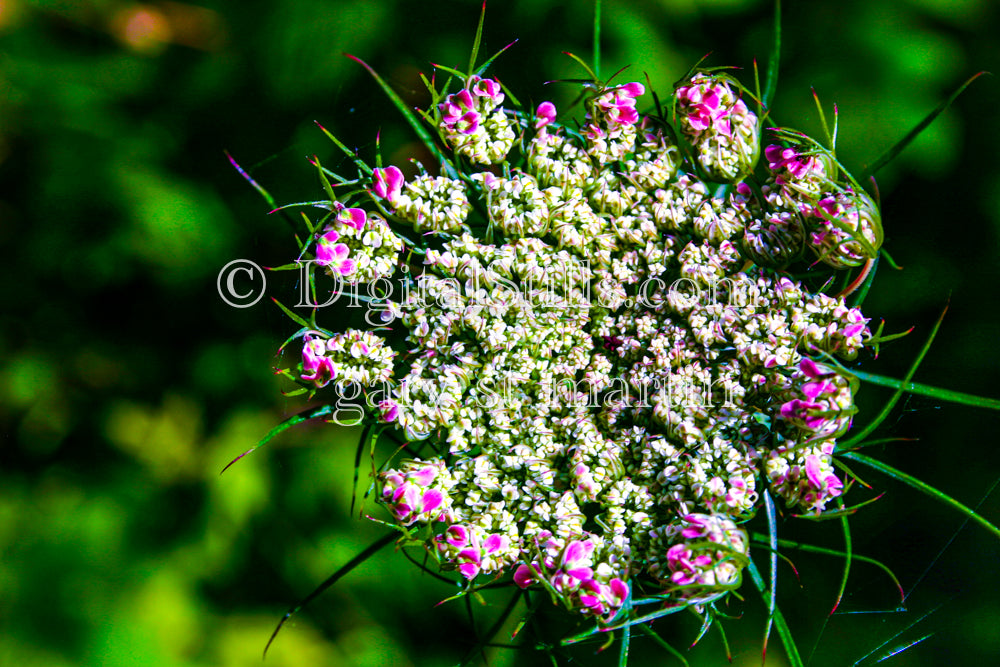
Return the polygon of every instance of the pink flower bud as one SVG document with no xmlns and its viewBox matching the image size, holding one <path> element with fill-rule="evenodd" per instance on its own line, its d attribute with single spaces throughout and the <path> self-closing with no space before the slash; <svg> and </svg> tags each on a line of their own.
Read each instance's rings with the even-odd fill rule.
<svg viewBox="0 0 1000 667">
<path fill-rule="evenodd" d="M 514 582 L 522 589 L 530 586 L 536 581 L 534 577 L 535 573 L 532 567 L 521 563 L 515 571 L 513 578 Z"/>
<path fill-rule="evenodd" d="M 404 180 L 403 174 L 399 168 L 395 166 L 390 166 L 385 168 L 376 168 L 373 172 L 373 183 L 372 192 L 378 197 L 386 200 L 391 204 L 395 202 L 401 192 L 403 186 Z"/>
<path fill-rule="evenodd" d="M 347 208 L 338 213 L 336 219 L 343 224 L 350 226 L 360 231 L 363 229 L 367 221 L 367 215 L 363 209 L 355 208 Z"/>
<path fill-rule="evenodd" d="M 539 129 L 551 123 L 555 120 L 557 114 L 555 105 L 551 102 L 546 101 L 541 103 L 536 110 L 536 115 L 535 130 Z"/>
</svg>

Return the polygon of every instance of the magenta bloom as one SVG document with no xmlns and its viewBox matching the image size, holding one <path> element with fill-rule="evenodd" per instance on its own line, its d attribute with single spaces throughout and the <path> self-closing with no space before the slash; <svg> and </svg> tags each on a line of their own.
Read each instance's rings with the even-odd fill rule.
<svg viewBox="0 0 1000 667">
<path fill-rule="evenodd" d="M 503 102 L 504 96 L 500 82 L 495 79 L 483 79 L 477 76 L 474 76 L 469 79 L 469 86 L 473 94 L 479 97 L 489 97 L 493 105 L 498 105 Z"/>
<path fill-rule="evenodd" d="M 776 171 L 783 168 L 798 157 L 797 152 L 791 148 L 787 148 L 777 145 L 769 145 L 764 152 L 770 169 Z"/>
<path fill-rule="evenodd" d="M 401 192 L 403 186 L 404 180 L 403 174 L 399 168 L 395 166 L 390 166 L 385 168 L 376 168 L 373 172 L 373 183 L 372 192 L 378 197 L 386 200 L 391 204 L 395 202 Z"/>
<path fill-rule="evenodd" d="M 631 125 L 638 122 L 639 117 L 635 108 L 636 98 L 644 93 L 644 87 L 639 82 L 631 82 L 604 94 L 595 101 L 596 105 L 604 114 L 611 125 Z"/>
<path fill-rule="evenodd" d="M 323 387 L 336 377 L 336 373 L 333 367 L 331 359 L 325 356 L 326 340 L 306 335 L 302 353 L 302 370 L 301 379 L 310 382 L 314 382 L 318 388 Z"/>
<path fill-rule="evenodd" d="M 389 400 L 384 400 L 379 402 L 378 406 L 383 420 L 385 422 L 393 422 L 397 420 L 399 416 L 399 406 L 395 401 Z"/>
<path fill-rule="evenodd" d="M 316 264 L 326 267 L 332 272 L 347 276 L 356 269 L 356 262 L 348 257 L 349 253 L 349 247 L 342 243 L 331 243 L 329 238 L 337 232 L 329 232 L 321 238 L 316 250 Z M 338 235 L 332 238 L 339 238 Z"/>
<path fill-rule="evenodd" d="M 367 217 L 364 210 L 357 208 L 346 208 L 338 213 L 336 220 L 341 223 L 352 227 L 359 231 L 363 229 L 367 221 Z"/>
<path fill-rule="evenodd" d="M 530 586 L 537 581 L 536 577 L 539 573 L 533 567 L 525 564 L 520 564 L 515 571 L 513 578 L 514 582 L 522 589 Z"/>
<path fill-rule="evenodd" d="M 813 414 L 814 411 L 821 411 L 824 407 L 819 404 L 806 401 L 799 399 L 794 399 L 783 404 L 780 409 L 781 416 L 786 420 L 803 422 L 810 429 L 817 430 L 821 427 L 828 421 L 826 417 L 819 415 Z"/>
<path fill-rule="evenodd" d="M 707 82 L 700 85 L 694 85 L 681 88 L 677 90 L 677 97 L 684 107 L 688 123 L 694 132 L 702 132 L 713 126 L 716 120 L 723 118 L 727 113 L 726 109 L 722 106 L 719 91 L 713 86 Z"/>
<path fill-rule="evenodd" d="M 541 103 L 536 110 L 536 117 L 535 130 L 539 129 L 553 122 L 556 117 L 556 106 L 551 102 L 546 101 Z"/>
<path fill-rule="evenodd" d="M 465 89 L 450 96 L 439 107 L 443 113 L 442 122 L 446 128 L 465 134 L 473 134 L 478 128 L 482 117 L 476 110 L 474 101 L 469 90 Z"/>
<path fill-rule="evenodd" d="M 765 148 L 764 152 L 769 168 L 773 171 L 778 172 L 783 170 L 796 179 L 803 179 L 809 177 L 825 177 L 825 167 L 815 155 L 803 155 L 793 148 L 787 148 L 777 145 L 772 145 Z M 776 179 L 778 183 L 786 183 L 787 179 L 779 175 Z"/>
</svg>

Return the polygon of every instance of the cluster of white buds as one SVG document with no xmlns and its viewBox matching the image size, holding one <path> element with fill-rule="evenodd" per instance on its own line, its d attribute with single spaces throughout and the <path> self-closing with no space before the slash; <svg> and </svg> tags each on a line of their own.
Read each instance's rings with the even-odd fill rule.
<svg viewBox="0 0 1000 667">
<path fill-rule="evenodd" d="M 393 372 L 393 364 L 396 354 L 392 348 L 387 346 L 384 339 L 368 331 L 350 329 L 343 333 L 330 336 L 318 331 L 306 332 L 304 339 L 300 379 L 319 388 L 335 380 L 339 383 L 354 383 L 368 387 L 381 384 L 389 380 Z"/>
<path fill-rule="evenodd" d="M 837 180 L 838 168 L 834 156 L 821 147 L 804 148 L 772 145 L 765 150 L 770 175 L 762 190 L 765 194 L 766 205 L 784 224 L 777 226 L 788 230 L 782 235 L 790 237 L 797 248 L 799 236 L 822 262 L 836 269 L 842 269 L 859 266 L 875 257 L 883 240 L 880 215 L 876 204 L 852 182 L 842 183 Z M 768 240 L 762 239 L 758 245 L 765 246 Z"/>
<path fill-rule="evenodd" d="M 716 182 L 734 183 L 749 174 L 756 164 L 760 150 L 760 130 L 758 118 L 749 108 L 743 98 L 743 89 L 736 81 L 724 74 L 698 72 L 676 88 L 675 94 L 678 129 L 691 145 L 697 165 L 705 176 Z"/>
<path fill-rule="evenodd" d="M 583 133 L 587 141 L 586 152 L 600 164 L 625 159 L 635 146 L 639 116 L 636 107 L 636 99 L 645 93 L 645 88 L 641 83 L 634 82 L 605 90 L 591 100 L 588 105 L 588 122 L 585 127 Z"/>
<path fill-rule="evenodd" d="M 464 89 L 450 96 L 439 107 L 441 118 L 439 128 L 444 139 L 457 155 L 465 156 L 474 164 L 488 165 L 501 162 L 510 150 L 515 139 L 515 134 L 500 104 L 505 100 L 499 81 L 492 79 L 484 79 L 478 76 L 472 76 L 467 80 Z"/>
<path fill-rule="evenodd" d="M 415 250 L 401 270 L 408 292 L 381 305 L 399 357 L 396 365 L 387 343 L 350 332 L 339 337 L 307 334 L 300 379 L 318 388 L 338 377 L 366 384 L 387 381 L 367 419 L 398 430 L 422 455 L 377 473 L 378 496 L 411 542 L 420 539 L 445 570 L 457 571 L 470 586 L 509 573 L 521 587 L 541 587 L 568 609 L 609 624 L 639 589 L 670 605 L 701 604 L 738 587 L 750 541 L 738 525 L 755 515 L 765 489 L 791 509 L 819 514 L 846 488 L 833 465 L 833 448 L 852 423 L 856 382 L 834 359 L 852 361 L 871 336 L 865 315 L 842 298 L 811 289 L 813 272 L 832 270 L 803 263 L 807 248 L 834 270 L 863 263 L 882 242 L 877 209 L 824 150 L 774 145 L 754 176 L 760 150 L 759 123 L 737 82 L 722 73 L 697 72 L 674 91 L 675 128 L 666 119 L 640 114 L 641 83 L 595 86 L 580 132 L 558 122 L 556 106 L 546 101 L 533 110 L 506 109 L 498 81 L 471 76 L 458 93 L 437 98 L 440 135 L 456 157 L 445 176 L 421 175 L 407 182 L 397 166 L 373 169 L 367 193 L 394 225 L 418 232 L 406 244 Z M 346 275 L 357 270 L 334 244 L 353 235 L 330 229 L 316 249 L 328 269 Z M 336 223 L 355 227 L 365 211 L 341 206 Z M 390 267 L 379 265 L 371 275 L 395 278 Z M 422 273 L 410 279 L 414 257 L 422 257 Z M 387 237 L 374 247 L 400 248 Z M 785 271 L 796 264 L 798 280 Z"/>
<path fill-rule="evenodd" d="M 659 580 L 678 596 L 678 600 L 688 604 L 698 604 L 737 588 L 741 579 L 741 572 L 747 561 L 749 542 L 746 533 L 729 518 L 719 515 L 690 514 L 683 517 L 683 522 L 654 532 L 653 540 L 659 543 L 671 544 L 662 557 L 658 557 L 650 566 L 650 573 Z"/>
<path fill-rule="evenodd" d="M 875 257 L 882 242 L 880 216 L 874 203 L 865 193 L 848 189 L 829 194 L 818 202 L 813 212 L 814 230 L 809 236 L 809 245 L 819 259 L 828 265 L 839 269 L 858 266 Z"/>
<path fill-rule="evenodd" d="M 377 213 L 369 213 L 359 208 L 340 208 L 332 223 L 325 228 L 316 245 L 316 264 L 324 267 L 331 275 L 353 283 L 369 283 L 392 275 L 395 271 L 399 255 L 403 247 L 402 240 L 392 232 L 384 218 Z"/>
<path fill-rule="evenodd" d="M 407 183 L 393 200 L 396 215 L 410 223 L 416 232 L 445 232 L 454 233 L 460 230 L 472 208 L 462 182 L 445 177 L 434 177 L 427 175 L 422 175 Z"/>
</svg>

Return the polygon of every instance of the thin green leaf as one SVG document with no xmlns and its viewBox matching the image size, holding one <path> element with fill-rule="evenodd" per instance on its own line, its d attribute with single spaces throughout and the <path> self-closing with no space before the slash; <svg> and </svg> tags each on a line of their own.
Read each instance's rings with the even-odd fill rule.
<svg viewBox="0 0 1000 667">
<path fill-rule="evenodd" d="M 501 82 L 502 89 L 512 105 L 518 108 L 522 108 L 522 105 L 509 88 Z"/>
<path fill-rule="evenodd" d="M 902 645 L 898 646 L 885 654 L 875 662 L 876 664 L 891 658 L 921 643 L 935 634 L 936 633 L 930 633 L 920 638 Z"/>
<path fill-rule="evenodd" d="M 475 68 L 475 63 L 478 57 L 479 50 L 481 43 L 482 36 L 485 18 L 486 6 L 486 0 L 483 0 L 480 16 L 475 36 L 468 69 L 469 75 L 471 76 Z"/>
<path fill-rule="evenodd" d="M 362 456 L 366 445 L 368 445 L 371 439 L 377 439 L 378 433 L 373 424 L 369 424 L 364 427 L 356 449 L 354 465 L 354 474 L 352 484 L 351 504 L 350 506 L 349 515 L 353 517 L 356 501 L 357 489 L 357 485 L 360 475 L 359 474 Z"/>
<path fill-rule="evenodd" d="M 866 654 L 854 662 L 852 666 L 856 667 L 891 642 L 900 636 L 905 632 L 921 623 L 927 618 L 937 612 L 943 605 L 939 605 L 929 610 L 884 641 Z"/>
<path fill-rule="evenodd" d="M 628 663 L 631 635 L 631 626 L 625 626 L 622 631 L 622 635 L 619 656 L 618 667 L 628 667 Z"/>
<path fill-rule="evenodd" d="M 273 428 L 252 447 L 239 455 L 231 461 L 220 471 L 220 475 L 238 461 L 264 445 L 281 433 L 291 427 L 299 423 L 331 414 L 333 406 L 325 405 L 308 412 L 295 415 L 285 420 Z"/>
<path fill-rule="evenodd" d="M 1000 539 L 1000 529 L 973 510 L 964 505 L 946 494 L 914 477 L 882 462 L 857 452 L 846 452 L 841 454 L 842 457 L 862 463 L 899 481 L 904 483 L 957 510 L 966 517 L 975 521 L 995 535 Z"/>
<path fill-rule="evenodd" d="M 791 667 L 805 667 L 786 621 L 779 607 L 775 604 L 773 617 L 775 628 L 782 640 Z M 759 571 L 750 558 L 747 568 L 754 584 L 762 596 L 766 603 L 770 605 L 769 594 Z"/>
<path fill-rule="evenodd" d="M 282 211 L 290 208 L 302 206 L 308 206 L 312 207 L 325 208 L 329 206 L 329 200 L 318 200 L 314 201 L 295 202 L 283 205 L 269 211 L 269 214 Z"/>
<path fill-rule="evenodd" d="M 520 40 L 515 39 L 499 50 L 489 58 L 479 67 L 475 73 L 478 75 L 482 75 L 495 60 Z"/>
<path fill-rule="evenodd" d="M 647 625 L 641 625 L 637 627 L 642 631 L 661 647 L 682 663 L 686 667 L 690 667 L 689 663 L 681 653 L 658 635 L 654 630 Z"/>
<path fill-rule="evenodd" d="M 296 271 L 301 270 L 301 265 L 297 262 L 293 262 L 291 263 L 282 265 L 275 267 L 264 267 L 266 270 L 274 272 L 283 271 L 288 271 L 292 270 Z"/>
<path fill-rule="evenodd" d="M 753 61 L 754 81 L 755 99 L 758 100 L 758 115 L 766 118 L 763 98 L 760 87 L 760 77 L 757 59 L 755 57 Z"/>
<path fill-rule="evenodd" d="M 343 143 L 332 133 L 317 121 L 313 121 L 321 131 L 366 175 L 371 175 L 373 172 L 371 168 Z"/>
<path fill-rule="evenodd" d="M 715 626 L 719 632 L 723 647 L 728 663 L 732 664 L 732 652 L 723 626 L 721 622 L 715 623 Z"/>
<path fill-rule="evenodd" d="M 846 558 L 847 554 L 843 551 L 797 542 L 790 540 L 779 539 L 778 546 L 786 548 L 824 555 Z M 857 561 L 874 565 L 887 574 L 893 582 L 899 592 L 901 601 L 904 599 L 904 591 L 897 577 L 886 565 L 875 559 L 853 553 L 852 558 Z M 751 533 L 751 540 L 763 544 L 768 543 L 768 536 L 761 533 Z"/>
<path fill-rule="evenodd" d="M 340 579 L 380 550 L 392 542 L 397 538 L 396 533 L 389 533 L 373 543 L 353 558 L 322 583 L 307 596 L 295 605 L 282 617 L 265 646 L 264 653 L 265 658 L 269 648 L 285 622 L 294 614 L 324 592 Z"/>
<path fill-rule="evenodd" d="M 796 518 L 815 521 L 827 521 L 833 519 L 838 519 L 855 514 L 861 508 L 865 506 L 876 502 L 881 499 L 884 494 L 880 495 L 852 506 L 846 507 L 836 510 L 821 513 L 817 515 L 803 514 L 798 514 L 792 515 Z M 834 463 L 839 467 L 847 468 L 839 461 L 834 458 Z"/>
<path fill-rule="evenodd" d="M 574 60 L 584 68 L 586 72 L 590 75 L 592 82 L 596 84 L 599 80 L 597 75 L 581 58 L 570 52 L 563 51 L 563 54 L 568 56 Z"/>
<path fill-rule="evenodd" d="M 593 27 L 593 52 L 594 64 L 593 71 L 595 79 L 599 80 L 601 68 L 601 12 L 602 4 L 601 0 L 595 0 L 594 18 Z"/>
<path fill-rule="evenodd" d="M 770 581 L 768 607 L 768 615 L 765 627 L 762 649 L 762 656 L 766 656 L 768 642 L 773 623 L 773 619 L 776 606 L 776 593 L 778 564 L 777 559 L 778 552 L 777 547 L 777 531 L 776 508 L 769 492 L 765 490 L 763 494 L 764 506 L 768 524 L 770 555 Z"/>
<path fill-rule="evenodd" d="M 714 618 L 711 612 L 711 608 L 707 608 L 703 616 L 703 623 L 691 645 L 692 647 L 698 644 L 712 626 L 714 622 Z"/>
<path fill-rule="evenodd" d="M 268 191 L 264 188 L 239 165 L 228 151 L 223 151 L 231 164 L 237 171 L 265 200 L 268 203 L 272 210 L 276 210 L 278 207 L 275 201 Z"/>
<path fill-rule="evenodd" d="M 915 442 L 920 439 L 917 438 L 891 437 L 893 438 L 881 438 L 863 442 L 853 446 L 850 451 L 853 451 L 868 447 L 887 444 L 895 442 Z M 834 459 L 835 464 L 839 462 L 835 459 Z"/>
<path fill-rule="evenodd" d="M 896 388 L 908 393 L 926 396 L 949 402 L 953 402 L 971 406 L 995 410 L 1000 410 L 1000 399 L 983 397 L 913 382 L 908 382 L 872 373 L 852 370 L 852 373 L 862 381 L 877 385 Z"/>
<path fill-rule="evenodd" d="M 874 335 L 869 338 L 865 343 L 866 346 L 871 346 L 874 350 L 875 358 L 879 357 L 881 345 L 886 342 L 900 338 L 909 335 L 914 330 L 914 326 L 903 332 L 884 337 L 883 333 L 885 325 L 884 319 L 879 325 Z"/>
<path fill-rule="evenodd" d="M 843 529 L 845 544 L 845 553 L 843 573 L 835 602 L 829 614 L 835 613 L 841 602 L 847 585 L 853 556 L 852 539 L 847 515 L 841 517 L 841 522 Z M 838 504 L 843 508 L 843 503 L 841 500 Z"/>
<path fill-rule="evenodd" d="M 466 74 L 456 69 L 437 63 L 431 63 L 434 68 L 448 73 L 455 77 L 464 82 L 467 78 Z"/>
<path fill-rule="evenodd" d="M 460 664 L 462 666 L 466 665 L 479 653 L 486 647 L 492 644 L 492 638 L 496 636 L 501 630 L 504 624 L 513 613 L 522 597 L 522 592 L 518 589 L 511 597 L 504 609 L 500 615 L 483 636 L 483 640 L 478 640 L 476 645 L 470 649 L 466 656 Z"/>
<path fill-rule="evenodd" d="M 454 586 L 457 582 L 442 575 L 438 572 L 430 568 L 424 563 L 422 563 L 412 556 L 404 547 L 398 550 L 415 566 L 425 575 L 429 576 L 449 585 Z M 422 555 L 427 556 L 427 552 L 425 548 L 421 548 Z"/>
<path fill-rule="evenodd" d="M 831 133 L 820 101 L 817 93 L 813 87 L 812 92 L 819 116 L 820 121 L 827 144 L 830 148 L 835 153 L 833 141 L 833 137 Z"/>
<path fill-rule="evenodd" d="M 317 156 L 314 155 L 311 161 L 317 169 L 321 184 L 330 200 L 332 202 L 336 201 L 337 199 L 329 180 L 324 172 L 324 170 Z"/>
<path fill-rule="evenodd" d="M 303 220 L 310 235 L 310 237 L 316 233 L 318 225 L 314 225 L 304 211 L 300 211 L 300 215 Z M 300 250 L 304 250 L 305 248 L 311 240 L 310 238 L 304 242 L 300 242 Z M 327 216 L 324 216 L 324 222 Z"/>
<path fill-rule="evenodd" d="M 780 59 L 781 45 L 782 38 L 781 33 L 781 4 L 780 0 L 775 0 L 774 19 L 774 44 L 768 62 L 768 69 L 764 91 L 761 99 L 763 106 L 768 107 L 776 91 Z"/>
<path fill-rule="evenodd" d="M 947 110 L 962 92 L 974 81 L 988 72 L 980 71 L 968 79 L 962 84 L 947 98 L 943 101 L 933 110 L 905 136 L 880 156 L 868 167 L 863 170 L 861 179 L 865 179 L 874 174 L 900 154 L 914 140 L 942 113 Z"/>
<path fill-rule="evenodd" d="M 246 171 L 239 165 L 228 151 L 223 151 L 230 163 L 237 171 L 264 199 L 270 207 L 269 214 L 279 210 L 282 217 L 293 231 L 297 231 L 294 221 L 277 205 L 275 200 L 266 189 L 262 186 Z"/>
<path fill-rule="evenodd" d="M 568 638 L 562 640 L 559 645 L 566 646 L 581 642 L 603 632 L 611 632 L 629 626 L 644 624 L 661 617 L 678 613 L 687 609 L 687 606 L 677 606 L 663 609 L 641 616 L 604 628 L 596 626 L 588 630 Z"/>
<path fill-rule="evenodd" d="M 891 411 L 905 392 L 901 385 L 900 386 L 876 417 L 862 431 L 846 442 L 837 444 L 836 450 L 847 449 L 856 444 L 861 442 L 879 426 L 889 415 Z M 946 306 L 935 323 L 926 342 L 911 365 L 903 381 L 902 385 L 909 383 L 930 348 L 943 320 L 948 308 Z"/>
<path fill-rule="evenodd" d="M 375 72 L 373 68 L 359 58 L 350 54 L 344 54 L 349 58 L 364 67 L 372 76 L 390 100 L 403 115 L 407 122 L 421 140 L 425 146 L 440 162 L 443 168 L 450 177 L 457 178 L 457 172 L 454 166 L 448 159 L 437 145 L 430 133 L 413 112 L 392 88 Z"/>
<path fill-rule="evenodd" d="M 913 331 L 913 327 L 907 330 L 893 334 L 885 335 L 877 334 L 865 342 L 867 343 L 876 343 L 881 344 L 902 338 L 907 336 Z"/>
<path fill-rule="evenodd" d="M 295 313 L 272 296 L 272 301 L 287 315 L 300 326 L 308 328 L 312 326 L 310 323 L 300 316 Z"/>
<path fill-rule="evenodd" d="M 855 294 L 851 302 L 851 308 L 859 308 L 864 302 L 873 283 L 877 271 L 880 255 L 876 255 L 875 259 L 870 261 L 870 265 L 866 263 L 870 268 L 862 283 Z"/>
<path fill-rule="evenodd" d="M 880 256 L 884 257 L 889 264 L 891 268 L 897 270 L 901 270 L 904 268 L 897 263 L 896 263 L 890 254 L 883 248 L 880 251 Z"/>
</svg>

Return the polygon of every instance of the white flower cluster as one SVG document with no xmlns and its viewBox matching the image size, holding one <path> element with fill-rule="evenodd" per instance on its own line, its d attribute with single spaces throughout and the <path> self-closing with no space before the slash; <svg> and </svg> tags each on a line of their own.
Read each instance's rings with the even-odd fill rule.
<svg viewBox="0 0 1000 667">
<path fill-rule="evenodd" d="M 387 346 L 384 339 L 368 331 L 350 329 L 346 332 L 330 336 L 318 331 L 306 333 L 304 341 L 301 379 L 321 388 L 332 381 L 355 383 L 364 386 L 372 386 L 387 382 L 392 375 L 395 353 L 392 348 Z"/>
<path fill-rule="evenodd" d="M 444 177 L 433 177 L 426 175 L 416 178 L 405 186 L 394 202 L 396 215 L 410 223 L 417 232 L 457 232 L 469 214 L 471 207 L 462 182 Z"/>
<path fill-rule="evenodd" d="M 739 92 L 741 87 L 727 76 L 700 72 L 675 90 L 679 130 L 692 146 L 697 164 L 708 177 L 718 181 L 735 182 L 748 174 L 757 162 L 760 149 L 758 117 L 749 109 Z"/>
<path fill-rule="evenodd" d="M 395 271 L 399 255 L 403 247 L 403 241 L 392 232 L 384 218 L 379 213 L 369 213 L 359 208 L 344 208 L 342 204 L 332 224 L 326 226 L 316 243 L 316 263 L 326 268 L 329 274 L 352 283 L 369 283 L 392 275 Z"/>
<path fill-rule="evenodd" d="M 472 76 L 460 92 L 449 96 L 439 107 L 441 114 L 441 134 L 456 154 L 466 157 L 474 164 L 488 165 L 501 162 L 513 145 L 515 134 L 500 104 L 505 100 L 499 81 Z"/>
<path fill-rule="evenodd" d="M 674 93 L 678 129 L 696 151 L 687 161 L 662 118 L 641 117 L 635 106 L 645 90 L 638 82 L 595 91 L 580 135 L 555 121 L 556 108 L 546 101 L 533 114 L 503 108 L 499 82 L 474 77 L 441 105 L 441 132 L 455 153 L 477 164 L 505 163 L 502 170 L 463 173 L 461 179 L 422 175 L 406 184 L 397 167 L 374 170 L 372 197 L 387 201 L 391 218 L 426 234 L 412 245 L 423 249 L 423 270 L 408 297 L 390 304 L 404 330 L 391 390 L 371 418 L 388 422 L 428 454 L 379 472 L 379 497 L 411 538 L 418 536 L 443 565 L 469 580 L 511 571 L 520 586 L 542 586 L 569 609 L 609 622 L 640 589 L 670 604 L 695 604 L 736 588 L 747 559 L 749 540 L 738 524 L 754 516 L 766 487 L 791 509 L 819 513 L 845 489 L 831 462 L 836 439 L 850 427 L 856 382 L 835 364 L 811 359 L 854 359 L 871 334 L 861 311 L 783 272 L 810 244 L 831 267 L 854 266 L 879 244 L 877 209 L 865 196 L 835 182 L 836 168 L 813 154 L 778 146 L 759 181 L 753 175 L 760 149 L 758 120 L 725 76 L 700 72 Z M 490 128 L 492 117 L 518 124 L 524 141 L 512 153 L 513 137 Z M 384 355 L 376 365 L 387 379 Z"/>
</svg>

